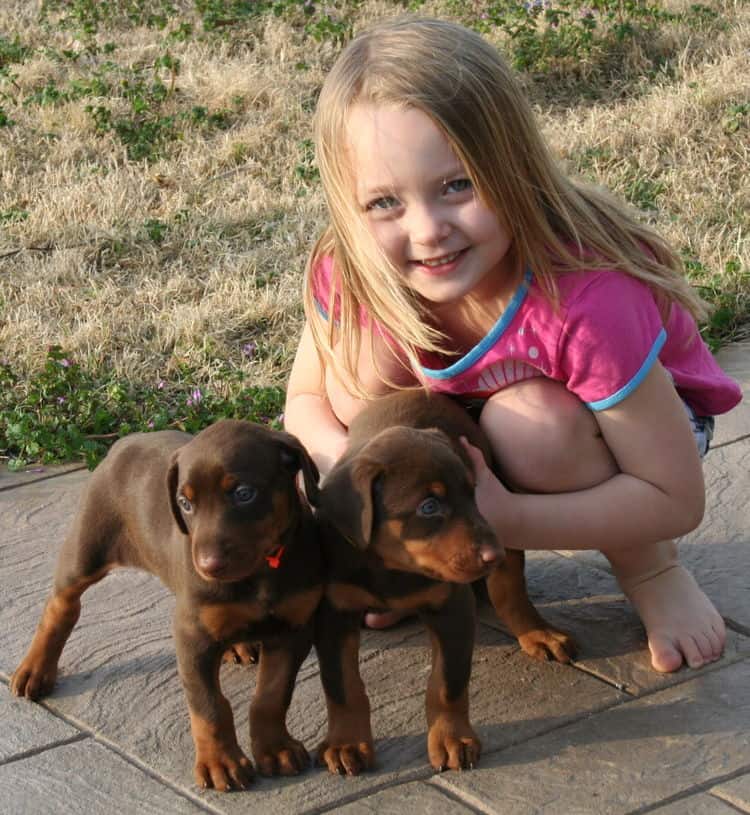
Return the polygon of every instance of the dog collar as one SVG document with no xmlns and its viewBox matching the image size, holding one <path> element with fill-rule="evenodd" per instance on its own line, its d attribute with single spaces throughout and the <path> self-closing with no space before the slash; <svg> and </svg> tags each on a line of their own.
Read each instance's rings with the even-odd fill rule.
<svg viewBox="0 0 750 815">
<path fill-rule="evenodd" d="M 266 561 L 267 561 L 270 568 L 275 569 L 279 568 L 281 559 L 285 550 L 285 546 L 281 545 L 273 554 L 265 556 Z"/>
</svg>

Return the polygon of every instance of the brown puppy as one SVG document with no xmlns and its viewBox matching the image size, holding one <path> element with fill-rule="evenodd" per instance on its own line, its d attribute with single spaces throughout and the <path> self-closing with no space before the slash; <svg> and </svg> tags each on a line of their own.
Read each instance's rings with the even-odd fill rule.
<svg viewBox="0 0 750 815">
<path fill-rule="evenodd" d="M 243 788 L 253 779 L 253 766 L 238 745 L 231 708 L 219 686 L 219 670 L 223 652 L 238 643 L 260 641 L 262 645 L 257 687 L 250 713 L 252 753 L 262 774 L 295 774 L 310 763 L 305 747 L 287 733 L 285 719 L 298 669 L 312 646 L 312 618 L 322 593 L 322 563 L 314 520 L 296 485 L 296 474 L 302 469 L 307 497 L 316 501 L 318 470 L 295 437 L 246 422 L 224 419 L 194 436 L 174 431 L 134 434 L 117 442 L 91 477 L 76 518 L 59 554 L 53 589 L 31 645 L 11 680 L 12 693 L 35 700 L 53 690 L 61 652 L 78 618 L 82 593 L 116 566 L 136 566 L 157 575 L 177 596 L 174 626 L 179 671 L 187 699 L 196 754 L 194 771 L 197 784 L 218 789 Z"/>
<path fill-rule="evenodd" d="M 433 659 L 426 700 L 429 760 L 436 769 L 471 767 L 479 758 L 481 745 L 468 720 L 468 691 L 475 626 L 475 605 L 470 583 L 485 576 L 494 608 L 527 652 L 534 656 L 569 661 L 574 649 L 571 639 L 547 625 L 528 600 L 525 587 L 523 551 L 504 551 L 475 506 L 474 477 L 468 456 L 459 440 L 462 435 L 491 461 L 489 444 L 477 425 L 462 408 L 445 396 L 413 391 L 396 393 L 373 402 L 350 424 L 348 449 L 322 486 L 318 510 L 328 576 L 326 594 L 316 617 L 316 643 L 329 713 L 329 732 L 318 753 L 332 772 L 355 774 L 374 763 L 368 699 L 358 669 L 360 611 L 369 608 L 409 610 L 418 613 L 431 634 Z"/>
</svg>

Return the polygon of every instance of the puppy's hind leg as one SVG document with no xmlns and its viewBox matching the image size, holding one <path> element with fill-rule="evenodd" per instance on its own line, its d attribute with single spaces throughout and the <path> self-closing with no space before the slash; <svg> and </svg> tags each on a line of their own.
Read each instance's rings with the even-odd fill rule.
<svg viewBox="0 0 750 815">
<path fill-rule="evenodd" d="M 30 647 L 11 678 L 10 687 L 14 695 L 36 700 L 50 693 L 56 681 L 59 660 L 63 649 L 79 617 L 81 608 L 81 596 L 85 590 L 105 576 L 114 564 L 109 561 L 108 553 L 109 543 L 108 538 L 100 534 L 101 524 L 88 524 L 83 512 L 76 521 L 61 549 L 58 559 L 53 589 L 46 603 Z"/>
</svg>

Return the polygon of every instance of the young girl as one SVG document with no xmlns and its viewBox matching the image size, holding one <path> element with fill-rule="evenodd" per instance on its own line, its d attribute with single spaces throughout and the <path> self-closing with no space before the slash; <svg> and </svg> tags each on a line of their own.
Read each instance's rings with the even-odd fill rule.
<svg viewBox="0 0 750 815">
<path fill-rule="evenodd" d="M 718 368 L 696 330 L 703 307 L 682 276 L 679 261 L 664 241 L 609 197 L 562 176 L 544 144 L 529 105 L 497 51 L 478 35 L 447 21 L 406 19 L 384 23 L 356 37 L 338 58 L 321 91 L 316 117 L 317 156 L 331 223 L 313 250 L 306 273 L 306 322 L 289 382 L 285 426 L 301 439 L 325 474 L 347 446 L 347 426 L 366 401 L 396 388 L 419 386 L 453 394 L 475 410 L 492 444 L 510 493 L 475 455 L 478 505 L 509 549 L 601 549 L 645 625 L 654 669 L 673 672 L 684 662 L 694 668 L 720 657 L 726 636 L 722 618 L 678 560 L 672 539 L 697 527 L 704 512 L 704 489 L 700 458 L 707 448 L 715 414 L 726 412 L 740 400 L 740 388 Z"/>
</svg>

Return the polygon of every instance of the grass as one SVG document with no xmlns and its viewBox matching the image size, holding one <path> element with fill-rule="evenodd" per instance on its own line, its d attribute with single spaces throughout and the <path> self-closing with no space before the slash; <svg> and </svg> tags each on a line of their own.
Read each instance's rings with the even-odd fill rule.
<svg viewBox="0 0 750 815">
<path fill-rule="evenodd" d="M 93 465 L 118 434 L 167 426 L 196 430 L 223 414 L 277 422 L 302 319 L 301 284 L 305 256 L 326 219 L 310 137 L 310 120 L 323 77 L 348 37 L 373 20 L 410 11 L 455 19 L 480 31 L 508 55 L 530 96 L 552 148 L 569 171 L 611 188 L 636 207 L 681 251 L 690 278 L 715 308 L 703 334 L 713 348 L 749 333 L 750 302 L 749 220 L 747 184 L 750 102 L 745 63 L 750 40 L 750 8 L 746 3 L 630 0 L 349 0 L 44 0 L 39 4 L 9 0 L 0 8 L 0 308 L 0 456 L 16 468 L 29 463 L 84 459 Z"/>
</svg>

